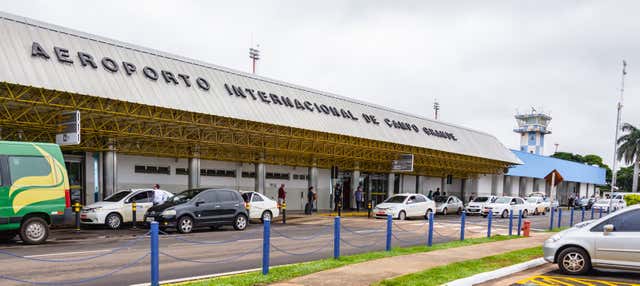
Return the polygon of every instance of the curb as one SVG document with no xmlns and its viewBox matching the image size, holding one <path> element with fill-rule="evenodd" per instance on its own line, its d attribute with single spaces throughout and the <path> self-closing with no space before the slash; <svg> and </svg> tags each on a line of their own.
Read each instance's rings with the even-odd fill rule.
<svg viewBox="0 0 640 286">
<path fill-rule="evenodd" d="M 504 277 L 512 274 L 533 268 L 547 263 L 542 257 L 537 259 L 531 260 L 523 263 L 517 264 L 502 268 L 492 271 L 478 274 L 468 277 L 452 281 L 443 285 L 450 286 L 462 286 L 473 285 Z"/>
</svg>

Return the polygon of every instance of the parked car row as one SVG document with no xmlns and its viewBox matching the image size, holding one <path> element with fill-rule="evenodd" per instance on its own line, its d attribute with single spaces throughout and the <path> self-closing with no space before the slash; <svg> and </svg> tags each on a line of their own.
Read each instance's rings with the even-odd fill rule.
<svg viewBox="0 0 640 286">
<path fill-rule="evenodd" d="M 125 223 L 133 222 L 132 204 L 136 202 L 136 221 L 148 223 L 155 221 L 159 223 L 161 229 L 174 229 L 182 233 L 188 233 L 198 227 L 209 227 L 214 229 L 227 225 L 233 226 L 237 230 L 244 230 L 251 219 L 265 221 L 279 216 L 279 211 L 277 203 L 269 198 L 256 192 L 239 192 L 234 190 L 202 188 L 183 191 L 175 195 L 163 190 L 139 189 L 122 190 L 106 198 L 102 201 L 86 206 L 81 210 L 80 219 L 82 224 L 97 225 L 104 225 L 113 229 L 118 229 Z M 160 204 L 154 205 L 154 196 L 162 196 L 169 199 Z"/>
</svg>

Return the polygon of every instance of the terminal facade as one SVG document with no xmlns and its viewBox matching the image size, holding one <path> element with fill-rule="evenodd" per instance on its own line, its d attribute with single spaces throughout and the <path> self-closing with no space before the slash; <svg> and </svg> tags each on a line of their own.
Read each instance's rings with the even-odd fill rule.
<svg viewBox="0 0 640 286">
<path fill-rule="evenodd" d="M 9 14 L 0 13 L 0 54 L 3 64 L 0 68 L 0 137 L 4 140 L 55 142 L 60 114 L 78 110 L 81 115 L 81 140 L 79 144 L 62 146 L 71 182 L 73 199 L 87 205 L 123 188 L 150 187 L 156 184 L 171 192 L 198 187 L 216 187 L 258 191 L 275 198 L 278 186 L 286 184 L 288 209 L 303 209 L 306 189 L 312 185 L 318 192 L 318 209 L 330 209 L 334 182 L 343 182 L 345 193 L 343 204 L 347 207 L 354 206 L 354 190 L 361 185 L 368 199 L 378 203 L 393 193 L 406 192 L 428 193 L 437 189 L 463 197 L 484 192 L 483 177 L 503 175 L 522 161 L 490 134 L 398 111 L 349 98 L 254 75 Z M 405 172 L 391 172 L 392 161 L 405 154 L 413 154 L 413 169 Z M 339 168 L 338 178 L 330 178 L 331 167 Z"/>
</svg>

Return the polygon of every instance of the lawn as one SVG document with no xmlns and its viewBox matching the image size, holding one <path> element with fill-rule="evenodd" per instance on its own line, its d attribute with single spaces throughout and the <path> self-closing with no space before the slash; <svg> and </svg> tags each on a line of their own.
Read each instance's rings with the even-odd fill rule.
<svg viewBox="0 0 640 286">
<path fill-rule="evenodd" d="M 431 247 L 425 246 L 419 246 L 400 248 L 392 248 L 391 251 L 380 251 L 353 255 L 347 256 L 343 256 L 336 260 L 331 258 L 277 267 L 272 267 L 268 275 L 262 275 L 261 272 L 252 272 L 230 276 L 220 277 L 198 281 L 181 283 L 172 285 L 207 286 L 213 285 L 226 286 L 241 286 L 264 285 L 270 283 L 288 280 L 297 277 L 325 270 L 381 258 L 431 251 L 478 244 L 520 238 L 516 236 L 495 236 L 491 238 L 479 238 L 469 239 L 462 241 L 454 241 L 445 243 L 435 244 Z"/>
<path fill-rule="evenodd" d="M 542 247 L 534 247 L 532 248 L 524 249 L 493 256 L 459 262 L 433 268 L 420 272 L 382 281 L 376 286 L 418 286 L 441 285 L 448 282 L 477 274 L 528 261 L 543 256 Z"/>
</svg>

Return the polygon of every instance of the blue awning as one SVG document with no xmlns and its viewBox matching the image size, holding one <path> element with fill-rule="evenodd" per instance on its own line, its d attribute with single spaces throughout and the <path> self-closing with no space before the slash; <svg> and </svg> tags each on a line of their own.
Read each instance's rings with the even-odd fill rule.
<svg viewBox="0 0 640 286">
<path fill-rule="evenodd" d="M 556 169 L 563 177 L 565 181 L 602 185 L 606 184 L 606 170 L 603 168 L 565 160 L 555 158 L 551 157 L 533 154 L 516 150 L 510 150 L 524 163 L 521 165 L 517 165 L 509 169 L 507 175 L 512 176 L 530 177 L 542 179 L 553 170 Z"/>
</svg>

